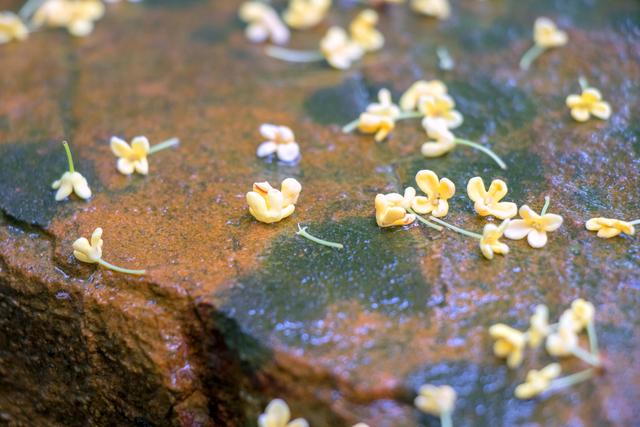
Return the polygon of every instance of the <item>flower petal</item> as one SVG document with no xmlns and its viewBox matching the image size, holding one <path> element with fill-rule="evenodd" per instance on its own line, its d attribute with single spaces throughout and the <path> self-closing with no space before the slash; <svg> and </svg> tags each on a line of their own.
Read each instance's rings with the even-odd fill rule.
<svg viewBox="0 0 640 427">
<path fill-rule="evenodd" d="M 62 180 L 57 192 L 56 191 L 55 199 L 56 201 L 60 201 L 65 199 L 66 198 L 71 194 L 73 190 L 73 186 L 71 182 L 68 180 Z"/>
<path fill-rule="evenodd" d="M 435 217 L 442 217 L 446 216 L 448 212 L 449 206 L 447 201 L 443 199 L 439 199 L 438 202 L 437 207 L 433 210 L 431 214 Z"/>
<path fill-rule="evenodd" d="M 298 144 L 294 142 L 283 144 L 278 145 L 277 150 L 277 155 L 280 160 L 286 162 L 292 162 L 296 160 L 300 155 L 300 150 Z"/>
<path fill-rule="evenodd" d="M 418 196 L 413 199 L 411 207 L 417 213 L 422 214 L 426 214 L 432 211 L 433 207 L 428 198 L 422 196 Z"/>
<path fill-rule="evenodd" d="M 492 198 L 494 202 L 501 200 L 507 193 L 508 189 L 507 185 L 503 180 L 499 179 L 494 179 L 491 184 L 487 192 L 487 195 Z"/>
<path fill-rule="evenodd" d="M 130 161 L 126 158 L 120 158 L 117 162 L 117 170 L 121 173 L 125 175 L 131 175 L 134 171 L 135 167 L 133 162 Z"/>
<path fill-rule="evenodd" d="M 134 163 L 135 169 L 138 173 L 143 175 L 147 175 L 149 170 L 149 166 L 148 161 L 146 157 L 144 157 L 140 160 Z"/>
<path fill-rule="evenodd" d="M 428 197 L 430 199 L 436 197 L 438 192 L 439 180 L 437 175 L 433 171 L 429 170 L 420 170 L 416 175 L 415 179 L 418 186 Z"/>
<path fill-rule="evenodd" d="M 277 145 L 275 142 L 271 141 L 266 141 L 259 145 L 257 149 L 256 154 L 258 157 L 265 157 L 270 155 L 276 152 L 277 150 Z"/>
<path fill-rule="evenodd" d="M 567 107 L 572 108 L 579 107 L 582 103 L 582 99 L 580 95 L 572 94 L 566 98 L 566 103 Z"/>
<path fill-rule="evenodd" d="M 522 239 L 527 236 L 532 229 L 524 220 L 521 219 L 511 220 L 504 232 L 504 236 L 512 240 L 518 240 Z"/>
<path fill-rule="evenodd" d="M 517 213 L 518 209 L 516 204 L 512 202 L 499 202 L 492 205 L 488 205 L 487 208 L 490 214 L 497 218 L 502 219 L 506 219 L 514 217 Z"/>
<path fill-rule="evenodd" d="M 279 127 L 275 125 L 271 124 L 262 124 L 259 129 L 260 132 L 263 137 L 271 141 L 273 141 L 276 139 L 278 130 Z"/>
<path fill-rule="evenodd" d="M 597 236 L 601 238 L 609 238 L 614 237 L 620 234 L 621 230 L 616 228 L 610 227 L 603 227 L 598 231 Z"/>
<path fill-rule="evenodd" d="M 609 119 L 611 115 L 611 108 L 609 103 L 603 101 L 594 103 L 591 107 L 591 113 L 598 118 L 605 120 Z"/>
<path fill-rule="evenodd" d="M 559 215 L 555 214 L 546 214 L 540 218 L 545 227 L 545 231 L 550 232 L 557 230 L 561 226 L 563 222 L 563 218 Z"/>
<path fill-rule="evenodd" d="M 132 153 L 131 147 L 122 139 L 118 137 L 113 136 L 110 141 L 110 147 L 114 155 L 121 158 L 126 157 L 130 157 Z"/>
<path fill-rule="evenodd" d="M 475 202 L 485 199 L 484 198 L 487 194 L 483 181 L 481 177 L 474 177 L 469 180 L 467 186 L 467 192 L 470 199 Z"/>
<path fill-rule="evenodd" d="M 275 399 L 270 402 L 265 411 L 273 425 L 278 426 L 285 426 L 290 419 L 290 411 L 288 406 L 283 400 L 279 399 Z"/>
<path fill-rule="evenodd" d="M 82 175 L 75 171 L 73 182 L 73 190 L 77 196 L 81 198 L 86 200 L 90 198 L 92 194 L 90 188 L 86 179 Z"/>
<path fill-rule="evenodd" d="M 426 157 L 432 158 L 435 157 L 439 157 L 447 153 L 456 147 L 454 142 L 446 142 L 428 142 L 424 143 L 421 147 L 421 153 Z"/>
<path fill-rule="evenodd" d="M 528 242 L 531 247 L 536 248 L 541 248 L 545 246 L 547 242 L 547 233 L 544 231 L 539 231 L 533 228 L 529 233 L 527 237 Z"/>
<path fill-rule="evenodd" d="M 575 107 L 571 109 L 571 114 L 573 118 L 577 121 L 582 122 L 584 122 L 588 120 L 590 116 L 590 113 L 588 109 L 583 107 Z"/>
<path fill-rule="evenodd" d="M 133 138 L 131 144 L 131 148 L 134 153 L 138 158 L 145 157 L 149 153 L 150 145 L 148 139 L 144 136 L 137 136 Z"/>
</svg>

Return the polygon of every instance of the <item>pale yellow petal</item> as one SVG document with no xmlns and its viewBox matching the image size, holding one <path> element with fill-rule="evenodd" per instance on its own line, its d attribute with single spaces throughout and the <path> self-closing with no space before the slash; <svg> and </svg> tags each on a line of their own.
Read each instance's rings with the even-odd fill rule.
<svg viewBox="0 0 640 427">
<path fill-rule="evenodd" d="M 467 192 L 469 197 L 472 201 L 476 202 L 480 200 L 484 200 L 484 199 L 487 194 L 483 181 L 481 177 L 474 177 L 469 180 L 467 186 Z"/>
</svg>

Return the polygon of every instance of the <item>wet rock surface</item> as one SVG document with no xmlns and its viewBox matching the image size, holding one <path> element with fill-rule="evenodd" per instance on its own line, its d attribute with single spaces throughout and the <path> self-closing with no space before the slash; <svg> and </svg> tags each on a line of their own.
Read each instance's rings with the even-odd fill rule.
<svg viewBox="0 0 640 427">
<path fill-rule="evenodd" d="M 584 229 L 584 221 L 595 215 L 637 219 L 640 140 L 638 91 L 640 71 L 640 5 L 635 1 L 453 1 L 453 16 L 445 23 L 417 16 L 400 6 L 381 10 L 381 26 L 388 44 L 346 73 L 320 64 L 297 65 L 266 58 L 261 47 L 247 43 L 236 15 L 238 3 L 194 1 L 112 5 L 91 36 L 75 40 L 62 31 L 35 33 L 28 41 L 0 46 L 3 67 L 0 73 L 0 343 L 0 425 L 251 425 L 269 400 L 281 396 L 314 426 L 348 426 L 363 420 L 374 426 L 438 425 L 438 420 L 418 414 L 411 402 L 421 383 L 452 384 L 460 394 L 453 418 L 455 426 L 632 426 L 640 416 L 640 381 L 640 245 L 637 237 L 600 240 Z M 487 222 L 476 217 L 464 190 L 469 177 L 504 178 L 510 188 L 508 199 L 540 210 L 545 195 L 552 196 L 551 210 L 566 220 L 542 251 L 530 249 L 525 242 L 510 242 L 511 254 L 486 262 L 471 239 L 418 226 L 386 231 L 375 226 L 372 203 L 376 193 L 401 190 L 425 167 L 451 179 L 457 185 L 448 220 L 476 231 Z M 554 318 L 577 296 L 596 304 L 599 336 L 607 373 L 583 385 L 529 402 L 515 401 L 512 391 L 528 370 L 549 362 L 543 352 L 528 352 L 523 368 L 511 372 L 492 355 L 486 327 L 501 321 L 524 329 L 536 303 L 547 303 Z M 504 172 L 482 154 L 461 146 L 441 159 L 423 159 L 418 152 L 425 137 L 417 121 L 402 121 L 388 142 L 374 143 L 371 137 L 339 132 L 383 85 L 398 95 L 418 78 L 441 78 L 448 86 L 466 120 L 458 134 L 491 146 L 510 166 Z M 276 225 L 259 224 L 248 214 L 244 196 L 255 180 L 276 184 L 288 176 L 298 179 L 304 187 L 294 216 Z M 118 175 L 108 142 L 113 134 L 129 139 L 143 133 L 154 143 L 178 135 L 181 146 L 152 155 L 149 177 Z M 302 161 L 294 167 L 255 158 L 261 122 L 291 125 L 302 148 Z M 577 92 L 580 73 L 601 90 L 615 110 L 610 121 L 573 122 L 563 102 L 567 94 Z M 540 15 L 548 16 L 569 32 L 570 45 L 545 53 L 526 74 L 516 67 L 521 54 L 531 46 L 531 23 Z M 92 200 L 54 204 L 50 183 L 65 171 L 61 139 L 70 141 L 77 165 L 95 191 Z M 115 264 L 150 271 L 145 277 L 124 276 L 74 260 L 70 244 L 99 226 L 104 229 L 104 258 Z M 295 235 L 298 221 L 319 237 L 344 243 L 342 252 L 318 246 Z M 326 26 L 293 35 L 292 47 L 313 48 Z M 446 46 L 457 63 L 449 73 L 437 70 L 436 46 Z M 339 1 L 329 20 L 344 25 L 357 10 Z M 563 361 L 566 373 L 582 369 L 580 361 Z M 20 3 L 11 1 L 1 5 L 16 10 Z"/>
</svg>

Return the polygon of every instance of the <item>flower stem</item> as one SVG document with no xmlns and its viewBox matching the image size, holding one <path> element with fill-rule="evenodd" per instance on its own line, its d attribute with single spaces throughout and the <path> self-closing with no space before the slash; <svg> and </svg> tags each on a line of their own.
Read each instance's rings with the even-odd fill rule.
<svg viewBox="0 0 640 427">
<path fill-rule="evenodd" d="M 308 227 L 302 227 L 298 223 L 298 230 L 296 234 L 306 238 L 316 243 L 329 247 L 340 249 L 344 248 L 343 244 L 332 242 L 325 240 L 321 239 L 310 234 L 306 231 Z"/>
<path fill-rule="evenodd" d="M 451 411 L 443 411 L 440 416 L 441 423 L 441 427 L 452 427 L 453 423 L 452 425 Z"/>
<path fill-rule="evenodd" d="M 68 144 L 67 141 L 63 141 L 63 145 L 66 152 L 67 159 L 68 161 L 69 170 L 70 174 L 75 172 L 74 164 L 71 152 Z"/>
<path fill-rule="evenodd" d="M 171 147 L 176 146 L 180 143 L 179 139 L 174 137 L 163 142 L 150 147 L 149 152 L 149 154 L 153 154 L 157 152 L 165 149 Z"/>
<path fill-rule="evenodd" d="M 528 70 L 530 66 L 536 58 L 542 54 L 546 49 L 543 47 L 535 44 L 522 56 L 520 63 L 520 68 L 523 70 Z"/>
<path fill-rule="evenodd" d="M 634 225 L 640 224 L 640 219 L 635 220 L 631 221 L 630 220 L 629 224 Z"/>
<path fill-rule="evenodd" d="M 268 46 L 265 51 L 268 56 L 285 61 L 292 62 L 306 63 L 322 61 L 324 57 L 320 51 L 302 51 L 283 48 L 276 46 Z"/>
<path fill-rule="evenodd" d="M 439 231 L 443 230 L 441 229 L 443 228 L 425 219 L 414 211 L 413 209 L 409 208 L 408 211 L 409 212 L 415 215 L 417 219 L 425 225 Z"/>
<path fill-rule="evenodd" d="M 28 0 L 21 8 L 17 14 L 21 17 L 23 21 L 28 21 L 31 16 L 36 12 L 45 1 L 46 0 Z"/>
<path fill-rule="evenodd" d="M 596 331 L 595 330 L 595 326 L 593 320 L 592 320 L 588 322 L 587 327 L 587 331 L 590 347 L 591 352 L 593 356 L 598 357 L 599 353 L 599 349 Z"/>
<path fill-rule="evenodd" d="M 345 133 L 349 133 L 353 131 L 358 127 L 359 123 L 359 119 L 356 119 L 342 127 L 342 132 Z"/>
<path fill-rule="evenodd" d="M 439 61 L 439 68 L 446 71 L 454 69 L 455 63 L 448 50 L 446 47 L 437 47 L 436 51 Z"/>
<path fill-rule="evenodd" d="M 592 354 L 586 351 L 579 346 L 575 346 L 572 350 L 572 354 L 587 363 L 591 365 L 596 367 L 600 367 L 601 363 L 597 354 Z"/>
<path fill-rule="evenodd" d="M 547 390 L 554 390 L 564 388 L 575 385 L 582 382 L 592 378 L 594 373 L 594 369 L 590 368 L 583 371 L 564 377 L 552 380 L 550 386 Z"/>
<path fill-rule="evenodd" d="M 580 86 L 583 91 L 587 89 L 589 86 L 589 84 L 587 80 L 583 75 L 579 76 L 578 81 Z"/>
<path fill-rule="evenodd" d="M 544 216 L 546 213 L 550 204 L 550 198 L 549 196 L 545 196 L 545 202 L 540 214 L 540 216 Z"/>
<path fill-rule="evenodd" d="M 448 228 L 463 235 L 480 240 L 481 238 L 482 240 L 482 235 L 468 231 L 458 227 L 452 225 L 444 221 L 432 216 L 430 216 L 430 220 L 431 220 Z"/>
<path fill-rule="evenodd" d="M 453 140 L 457 144 L 466 145 L 481 151 L 488 155 L 498 164 L 501 169 L 506 170 L 507 167 L 504 161 L 491 150 L 477 143 L 463 139 L 457 138 Z"/>
<path fill-rule="evenodd" d="M 146 274 L 146 270 L 135 270 L 123 268 L 114 265 L 107 262 L 102 259 L 97 260 L 97 262 L 101 265 L 111 270 L 122 273 L 126 274 L 137 275 L 142 275 Z"/>
</svg>

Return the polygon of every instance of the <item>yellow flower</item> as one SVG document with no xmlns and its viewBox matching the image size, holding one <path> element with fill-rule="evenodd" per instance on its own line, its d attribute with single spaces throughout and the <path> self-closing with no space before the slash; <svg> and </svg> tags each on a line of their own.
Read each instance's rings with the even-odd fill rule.
<svg viewBox="0 0 640 427">
<path fill-rule="evenodd" d="M 523 351 L 526 344 L 526 338 L 525 334 L 504 324 L 497 324 L 490 327 L 489 332 L 490 336 L 496 340 L 493 348 L 494 354 L 498 357 L 507 359 L 507 365 L 511 368 L 517 367 L 521 364 L 523 357 Z"/>
<path fill-rule="evenodd" d="M 553 21 L 548 18 L 540 17 L 536 19 L 534 26 L 534 41 L 536 45 L 545 48 L 549 48 L 562 46 L 566 44 L 568 40 L 567 34 L 563 31 L 559 30 Z"/>
<path fill-rule="evenodd" d="M 417 12 L 426 15 L 430 16 L 435 17 L 442 20 L 447 19 L 450 15 L 450 6 L 448 0 L 412 0 L 411 5 L 412 9 Z"/>
<path fill-rule="evenodd" d="M 33 15 L 32 22 L 37 28 L 42 26 L 66 28 L 70 34 L 80 37 L 86 36 L 92 32 L 94 27 L 94 22 L 101 18 L 104 14 L 105 8 L 103 3 L 98 0 L 83 0 L 79 1 L 69 0 L 47 0 Z"/>
<path fill-rule="evenodd" d="M 135 171 L 143 175 L 147 175 L 149 170 L 149 166 L 147 158 L 150 148 L 148 139 L 143 136 L 138 136 L 133 139 L 130 145 L 122 139 L 115 136 L 111 138 L 110 145 L 113 154 L 119 158 L 117 162 L 117 170 L 124 175 L 130 175 Z"/>
<path fill-rule="evenodd" d="M 354 42 L 360 45 L 365 52 L 370 52 L 378 50 L 382 48 L 385 40 L 384 37 L 376 28 L 379 18 L 378 13 L 371 9 L 366 9 L 358 14 L 351 23 L 349 28 L 351 37 Z"/>
<path fill-rule="evenodd" d="M 415 110 L 420 99 L 425 96 L 436 96 L 445 95 L 447 92 L 447 88 L 445 84 L 439 80 L 426 81 L 421 80 L 412 84 L 412 86 L 400 97 L 400 107 L 405 111 Z"/>
<path fill-rule="evenodd" d="M 431 123 L 427 131 L 428 137 L 436 140 L 434 141 L 426 141 L 421 147 L 421 153 L 426 157 L 432 158 L 442 156 L 455 148 L 455 135 L 448 129 L 445 121 L 441 120 Z"/>
<path fill-rule="evenodd" d="M 290 422 L 291 418 L 290 410 L 286 402 L 280 399 L 273 399 L 268 405 L 264 413 L 259 416 L 258 421 L 259 427 L 309 427 L 308 422 L 301 417 Z"/>
<path fill-rule="evenodd" d="M 611 108 L 608 102 L 603 101 L 601 93 L 596 88 L 587 88 L 583 90 L 581 95 L 571 94 L 566 99 L 566 105 L 570 108 L 572 117 L 577 121 L 582 122 L 587 121 L 590 117 L 592 115 L 603 120 L 609 119 L 611 112 Z"/>
<path fill-rule="evenodd" d="M 268 182 L 254 183 L 253 187 L 253 191 L 247 193 L 246 198 L 249 208 L 250 213 L 259 221 L 266 223 L 271 223 L 278 222 L 292 214 L 301 191 L 301 186 L 299 182 L 292 178 L 286 178 L 281 185 L 281 190 L 274 189 Z"/>
<path fill-rule="evenodd" d="M 55 197 L 55 201 L 60 201 L 68 197 L 73 191 L 79 197 L 86 200 L 90 198 L 92 194 L 91 189 L 89 188 L 87 180 L 78 172 L 72 172 L 66 171 L 60 179 L 53 182 L 52 188 L 57 190 Z"/>
<path fill-rule="evenodd" d="M 79 260 L 86 263 L 98 263 L 102 256 L 102 249 L 103 243 L 102 236 L 103 228 L 96 228 L 92 234 L 90 243 L 86 238 L 82 237 L 76 240 L 73 244 L 73 255 Z"/>
<path fill-rule="evenodd" d="M 530 327 L 527 332 L 528 336 L 529 344 L 531 348 L 537 348 L 550 333 L 550 329 L 548 321 L 549 313 L 547 306 L 543 305 L 539 305 L 535 307 L 535 312 L 530 319 Z"/>
<path fill-rule="evenodd" d="M 283 18 L 289 27 L 296 29 L 307 29 L 315 26 L 323 20 L 327 13 L 331 5 L 331 0 L 290 0 L 288 7 L 283 14 Z"/>
<path fill-rule="evenodd" d="M 440 386 L 428 385 L 424 385 L 419 388 L 418 395 L 414 400 L 415 406 L 422 412 L 435 416 L 440 416 L 443 414 L 452 412 L 454 408 L 457 395 L 454 389 L 447 385 Z"/>
<path fill-rule="evenodd" d="M 505 229 L 508 225 L 510 220 L 506 219 L 499 227 L 493 224 L 486 224 L 483 230 L 482 236 L 480 240 L 480 248 L 483 255 L 489 260 L 493 259 L 494 253 L 505 255 L 509 252 L 509 248 L 506 244 L 499 241 L 499 240 L 503 235 Z"/>
<path fill-rule="evenodd" d="M 361 46 L 350 39 L 345 30 L 335 26 L 330 28 L 320 42 L 320 51 L 331 66 L 338 69 L 347 69 L 351 66 L 352 62 L 361 58 L 364 52 Z"/>
<path fill-rule="evenodd" d="M 573 355 L 578 342 L 578 338 L 576 331 L 578 327 L 572 314 L 568 309 L 560 318 L 559 324 L 557 332 L 551 334 L 547 337 L 546 344 L 547 352 L 551 355 L 557 357 L 565 357 Z"/>
<path fill-rule="evenodd" d="M 415 189 L 408 187 L 405 191 L 404 196 L 397 193 L 382 194 L 378 194 L 375 199 L 376 221 L 379 227 L 404 226 L 413 223 L 416 219 L 415 215 L 407 213 L 415 196 Z"/>
<path fill-rule="evenodd" d="M 484 183 L 481 177 L 475 177 L 469 180 L 467 187 L 467 194 L 474 203 L 474 208 L 480 216 L 485 216 L 492 215 L 497 218 L 502 219 L 511 218 L 516 215 L 518 210 L 516 204 L 511 202 L 499 202 L 507 193 L 508 189 L 506 183 L 499 179 L 493 180 L 488 191 L 485 188 Z"/>
<path fill-rule="evenodd" d="M 295 140 L 294 134 L 291 129 L 285 126 L 278 126 L 270 124 L 263 124 L 260 128 L 260 134 L 268 140 L 259 145 L 257 152 L 257 157 L 265 157 L 275 153 L 279 160 L 286 162 L 294 162 L 300 155 L 300 150 L 299 146 Z"/>
<path fill-rule="evenodd" d="M 428 197 L 419 196 L 414 198 L 412 205 L 413 210 L 421 214 L 431 213 L 433 217 L 443 217 L 447 215 L 449 207 L 447 200 L 451 198 L 455 193 L 455 184 L 447 178 L 439 179 L 437 175 L 431 170 L 420 170 L 416 176 L 416 182 L 418 186 Z"/>
<path fill-rule="evenodd" d="M 418 104 L 418 109 L 425 116 L 421 124 L 428 133 L 430 129 L 438 126 L 441 121 L 445 122 L 447 128 L 454 129 L 462 124 L 463 118 L 462 114 L 455 110 L 455 102 L 447 93 L 440 95 L 427 95 L 420 98 Z"/>
<path fill-rule="evenodd" d="M 524 205 L 519 209 L 519 213 L 522 219 L 512 220 L 505 231 L 505 237 L 514 240 L 519 240 L 526 237 L 530 246 L 534 248 L 540 248 L 546 245 L 547 241 L 547 232 L 551 232 L 556 230 L 563 224 L 563 218 L 559 215 L 547 213 L 543 215 L 539 215 L 526 205 Z"/>
<path fill-rule="evenodd" d="M 622 233 L 624 233 L 631 236 L 635 234 L 634 226 L 630 223 L 625 221 L 614 219 L 600 217 L 589 219 L 586 223 L 586 229 L 592 231 L 598 231 L 597 236 L 601 238 L 609 238 L 614 237 Z"/>
<path fill-rule="evenodd" d="M 364 133 L 376 133 L 374 139 L 379 142 L 386 138 L 391 131 L 395 128 L 395 121 L 400 113 L 399 109 L 392 101 L 390 92 L 386 89 L 381 89 L 378 94 L 379 102 L 370 104 L 365 112 L 360 115 L 358 125 L 358 129 Z"/>
<path fill-rule="evenodd" d="M 247 37 L 251 42 L 258 43 L 264 42 L 270 39 L 274 43 L 280 45 L 287 43 L 290 37 L 290 33 L 288 29 L 280 19 L 275 10 L 269 5 L 259 1 L 249 1 L 244 3 L 240 6 L 239 13 L 239 18 L 248 24 L 245 33 Z"/>
<path fill-rule="evenodd" d="M 0 44 L 8 43 L 13 40 L 23 40 L 27 38 L 29 34 L 29 31 L 18 15 L 8 11 L 0 12 Z"/>
<path fill-rule="evenodd" d="M 557 363 L 552 363 L 540 370 L 531 370 L 527 373 L 526 382 L 517 386 L 515 390 L 515 396 L 519 399 L 523 400 L 532 398 L 539 395 L 545 391 L 548 390 L 551 385 L 551 381 L 559 376 L 561 372 L 561 366 Z"/>
<path fill-rule="evenodd" d="M 592 303 L 580 298 L 572 302 L 570 309 L 566 311 L 566 315 L 571 317 L 572 321 L 571 322 L 574 326 L 574 330 L 577 334 L 594 321 L 595 312 L 595 308 Z"/>
</svg>

